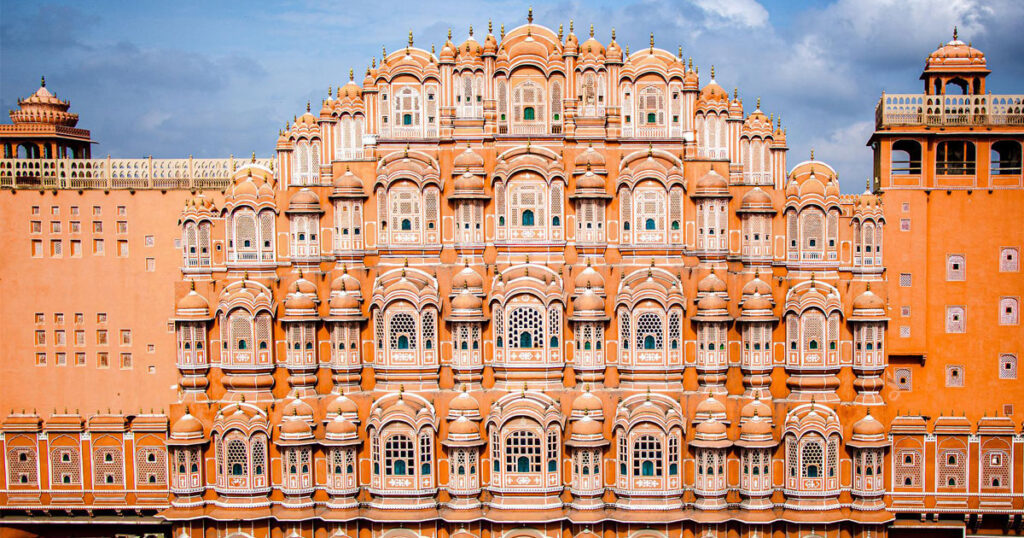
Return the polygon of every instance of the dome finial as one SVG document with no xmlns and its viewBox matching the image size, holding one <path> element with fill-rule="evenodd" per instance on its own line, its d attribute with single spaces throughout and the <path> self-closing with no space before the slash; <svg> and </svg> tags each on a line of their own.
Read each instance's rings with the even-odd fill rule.
<svg viewBox="0 0 1024 538">
<path fill-rule="evenodd" d="M 311 108 L 310 101 L 307 101 L 306 111 L 307 113 L 311 111 Z"/>
<path fill-rule="evenodd" d="M 677 58 L 682 59 L 682 47 L 680 44 L 677 49 Z"/>
<path fill-rule="evenodd" d="M 45 87 L 46 85 L 46 83 L 45 76 L 41 76 L 41 87 Z"/>
<path fill-rule="evenodd" d="M 349 73 L 350 81 L 354 81 L 354 69 L 350 68 Z"/>
<path fill-rule="evenodd" d="M 713 64 L 711 67 L 711 79 L 712 81 L 715 80 L 715 67 Z"/>
<path fill-rule="evenodd" d="M 447 38 L 450 42 L 452 35 L 452 31 L 450 27 L 448 30 L 447 37 Z"/>
<path fill-rule="evenodd" d="M 408 46 L 411 47 L 413 46 L 413 41 L 414 43 L 413 36 L 413 32 L 410 28 L 408 35 Z"/>
<path fill-rule="evenodd" d="M 811 148 L 810 153 L 810 160 L 813 161 L 814 159 L 814 148 Z"/>
<path fill-rule="evenodd" d="M 505 27 L 503 22 L 500 26 L 500 37 L 503 39 L 505 35 Z"/>
<path fill-rule="evenodd" d="M 527 19 L 529 24 L 533 24 L 533 10 L 531 5 L 528 9 L 528 15 Z"/>
<path fill-rule="evenodd" d="M 614 27 L 611 30 L 611 37 L 612 41 L 615 41 L 616 37 L 616 31 Z"/>
<path fill-rule="evenodd" d="M 589 32 L 589 37 L 593 38 L 594 36 L 594 26 L 591 22 Z"/>
<path fill-rule="evenodd" d="M 558 36 L 558 40 L 561 42 L 563 39 L 563 24 L 559 23 Z"/>
<path fill-rule="evenodd" d="M 958 40 L 958 29 L 956 25 L 955 24 L 953 31 L 953 39 L 954 41 Z"/>
<path fill-rule="evenodd" d="M 761 100 L 760 96 L 759 96 L 756 101 L 756 109 L 759 110 L 760 110 L 761 106 Z"/>
<path fill-rule="evenodd" d="M 488 21 L 488 33 L 489 35 L 493 33 L 493 26 L 492 21 L 490 18 Z"/>
<path fill-rule="evenodd" d="M 471 25 L 470 23 L 468 33 L 469 31 L 469 36 L 472 37 L 474 33 L 472 23 Z"/>
<path fill-rule="evenodd" d="M 651 52 L 653 53 L 653 50 L 655 42 L 654 38 L 654 34 L 655 33 L 651 32 L 649 41 L 650 47 Z"/>
<path fill-rule="evenodd" d="M 574 19 L 570 19 L 569 26 L 569 30 L 570 34 L 573 34 L 574 30 Z"/>
</svg>

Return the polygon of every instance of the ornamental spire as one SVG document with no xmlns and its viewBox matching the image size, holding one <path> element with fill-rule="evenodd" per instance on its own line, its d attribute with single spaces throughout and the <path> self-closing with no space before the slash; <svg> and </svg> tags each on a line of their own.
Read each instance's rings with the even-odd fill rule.
<svg viewBox="0 0 1024 538">
<path fill-rule="evenodd" d="M 413 36 L 413 32 L 410 28 L 408 35 L 408 46 L 411 47 L 413 46 L 413 41 L 414 43 Z"/>
<path fill-rule="evenodd" d="M 45 87 L 46 85 L 46 83 L 45 76 L 41 76 L 41 87 Z"/>
<path fill-rule="evenodd" d="M 649 42 L 650 46 L 650 52 L 653 53 L 653 50 L 655 42 L 654 38 L 654 34 L 652 31 L 650 34 L 650 38 Z"/>
<path fill-rule="evenodd" d="M 953 31 L 953 39 L 954 41 L 958 40 L 958 29 L 956 25 L 955 24 Z"/>
<path fill-rule="evenodd" d="M 589 37 L 593 38 L 594 36 L 594 25 L 592 24 L 590 24 L 589 35 Z"/>
<path fill-rule="evenodd" d="M 351 67 L 349 70 L 349 77 L 350 81 L 354 81 L 354 71 Z"/>
<path fill-rule="evenodd" d="M 531 5 L 528 9 L 528 15 L 527 19 L 529 24 L 533 24 L 533 12 L 532 7 Z"/>
</svg>

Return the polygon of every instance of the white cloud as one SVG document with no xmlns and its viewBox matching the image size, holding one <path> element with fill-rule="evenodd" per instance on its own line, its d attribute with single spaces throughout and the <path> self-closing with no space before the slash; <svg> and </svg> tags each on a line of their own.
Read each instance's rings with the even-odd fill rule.
<svg viewBox="0 0 1024 538">
<path fill-rule="evenodd" d="M 716 0 L 693 0 L 693 3 L 707 15 L 724 23 L 752 28 L 764 26 L 768 21 L 769 13 L 762 5 L 755 0 L 732 0 L 728 1 Z"/>
<path fill-rule="evenodd" d="M 865 180 L 869 179 L 872 162 L 872 153 L 870 148 L 865 145 L 874 129 L 874 121 L 864 120 L 841 126 L 824 135 L 810 138 L 809 145 L 814 150 L 816 159 L 827 162 L 835 168 L 840 176 L 841 188 L 843 192 L 862 192 Z M 802 155 L 791 155 L 789 161 L 793 164 L 806 160 L 808 156 Z"/>
</svg>

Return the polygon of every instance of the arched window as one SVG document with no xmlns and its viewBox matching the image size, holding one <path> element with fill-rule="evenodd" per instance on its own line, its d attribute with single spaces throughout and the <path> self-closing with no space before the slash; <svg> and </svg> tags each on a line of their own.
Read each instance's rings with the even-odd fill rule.
<svg viewBox="0 0 1024 538">
<path fill-rule="evenodd" d="M 527 209 L 527 210 L 523 210 L 521 218 L 521 224 L 524 226 L 534 226 L 534 211 Z"/>
<path fill-rule="evenodd" d="M 972 141 L 943 141 L 938 144 L 936 158 L 936 173 L 940 175 L 972 175 L 976 173 L 976 161 L 975 146 Z"/>
<path fill-rule="evenodd" d="M 512 310 L 509 315 L 509 341 L 511 346 L 524 349 L 531 349 L 535 347 L 538 342 L 542 342 L 543 318 L 541 311 L 533 307 L 517 307 Z"/>
<path fill-rule="evenodd" d="M 921 147 L 919 142 L 912 140 L 900 140 L 893 143 L 892 147 L 891 170 L 891 175 L 920 175 L 922 170 Z"/>
<path fill-rule="evenodd" d="M 523 120 L 530 121 L 535 120 L 535 110 L 533 106 L 528 106 L 523 108 Z"/>
<path fill-rule="evenodd" d="M 413 474 L 414 464 L 414 446 L 412 441 L 409 436 L 402 434 L 396 434 L 388 437 L 384 444 L 385 474 L 389 476 L 403 476 Z"/>
<path fill-rule="evenodd" d="M 804 478 L 817 478 L 821 476 L 821 471 L 823 464 L 823 450 L 820 442 L 814 441 L 807 441 L 802 448 L 801 455 L 802 472 L 801 476 Z"/>
<path fill-rule="evenodd" d="M 517 121 L 532 122 L 544 119 L 544 107 L 545 93 L 542 87 L 537 83 L 530 81 L 525 81 L 515 86 L 512 93 L 513 120 Z"/>
<path fill-rule="evenodd" d="M 636 324 L 636 346 L 638 349 L 651 350 L 658 350 L 663 349 L 663 328 L 661 316 L 651 312 L 644 312 L 637 317 Z"/>
<path fill-rule="evenodd" d="M 536 473 L 541 471 L 541 440 L 535 433 L 525 430 L 517 430 L 508 435 L 505 441 L 505 472 Z"/>
<path fill-rule="evenodd" d="M 649 218 L 645 220 L 645 229 L 648 230 L 655 230 L 656 228 L 656 224 L 654 219 L 650 218 Z"/>
<path fill-rule="evenodd" d="M 638 436 L 633 444 L 633 452 L 632 456 L 633 466 L 633 475 L 645 477 L 660 477 L 663 473 L 663 456 L 661 440 L 653 435 L 646 434 Z"/>
<path fill-rule="evenodd" d="M 993 143 L 991 147 L 991 163 L 990 168 L 993 175 L 1018 175 L 1022 173 L 1022 152 L 1020 142 L 1009 140 L 1002 140 Z"/>
<path fill-rule="evenodd" d="M 403 350 L 415 348 L 416 344 L 416 324 L 412 315 L 405 312 L 400 312 L 393 315 L 390 322 L 390 341 L 392 349 L 401 349 Z"/>
</svg>

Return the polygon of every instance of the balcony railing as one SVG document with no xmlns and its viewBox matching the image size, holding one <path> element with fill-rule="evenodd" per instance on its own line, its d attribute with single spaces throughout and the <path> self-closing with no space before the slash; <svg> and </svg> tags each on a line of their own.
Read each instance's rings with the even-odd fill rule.
<svg viewBox="0 0 1024 538">
<path fill-rule="evenodd" d="M 997 125 L 1024 126 L 1024 95 L 995 95 L 991 94 L 965 95 L 887 94 L 883 94 L 876 108 L 876 127 L 905 125 L 961 126 L 980 125 Z"/>
<path fill-rule="evenodd" d="M 205 188 L 220 189 L 227 186 L 234 171 L 252 160 L 244 158 L 210 159 L 118 159 L 107 158 L 103 159 L 0 159 L 0 187 L 20 188 L 75 189 L 180 189 Z M 271 166 L 271 158 L 255 159 L 257 164 L 267 167 Z"/>
</svg>

